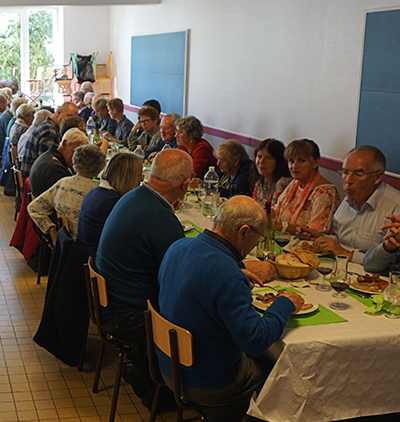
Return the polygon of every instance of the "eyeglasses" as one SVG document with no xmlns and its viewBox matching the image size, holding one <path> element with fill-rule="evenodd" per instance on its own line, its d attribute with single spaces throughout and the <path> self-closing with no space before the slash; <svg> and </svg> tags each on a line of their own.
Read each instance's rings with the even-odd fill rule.
<svg viewBox="0 0 400 422">
<path fill-rule="evenodd" d="M 249 226 L 251 230 L 252 230 L 258 234 L 259 235 L 258 240 L 259 243 L 266 241 L 267 239 L 264 235 L 252 226 Z"/>
<path fill-rule="evenodd" d="M 139 123 L 143 125 L 148 123 L 153 119 L 147 119 L 143 120 L 139 120 Z"/>
<path fill-rule="evenodd" d="M 383 170 L 378 170 L 370 172 L 365 173 L 363 170 L 355 170 L 353 171 L 345 169 L 341 168 L 343 169 L 338 170 L 338 173 L 344 178 L 348 177 L 350 174 L 354 179 L 358 180 L 361 179 L 366 176 L 372 174 L 379 172 Z"/>
</svg>

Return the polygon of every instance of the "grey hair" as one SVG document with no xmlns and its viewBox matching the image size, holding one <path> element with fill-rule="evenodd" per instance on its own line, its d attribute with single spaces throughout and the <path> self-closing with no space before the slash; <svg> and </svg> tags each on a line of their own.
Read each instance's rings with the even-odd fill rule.
<svg viewBox="0 0 400 422">
<path fill-rule="evenodd" d="M 35 114 L 36 110 L 35 108 L 27 104 L 21 104 L 17 109 L 15 114 L 16 118 L 22 118 L 26 116 L 32 116 Z"/>
<path fill-rule="evenodd" d="M 173 121 L 174 125 L 176 125 L 176 123 L 180 118 L 181 120 L 181 116 L 179 114 L 171 112 L 171 113 L 166 114 L 163 118 L 163 119 L 167 118 L 171 118 Z"/>
<path fill-rule="evenodd" d="M 50 111 L 45 109 L 41 109 L 36 112 L 32 125 L 36 127 L 38 126 L 45 121 L 47 117 L 51 117 L 54 115 Z"/>
<path fill-rule="evenodd" d="M 72 161 L 74 172 L 94 177 L 97 176 L 104 167 L 106 162 L 106 156 L 105 152 L 95 145 L 89 144 L 85 145 L 81 145 L 75 149 L 72 157 Z"/>
<path fill-rule="evenodd" d="M 89 142 L 88 138 L 84 132 L 83 132 L 78 128 L 74 127 L 67 130 L 64 134 L 62 138 L 62 141 L 66 140 L 66 144 L 68 145 L 72 145 L 77 143 L 84 144 L 88 144 Z"/>
<path fill-rule="evenodd" d="M 90 92 L 95 92 L 94 89 L 93 85 L 90 81 L 86 81 L 82 83 L 80 88 L 81 90 L 86 89 Z"/>
<path fill-rule="evenodd" d="M 386 158 L 382 151 L 376 147 L 375 146 L 367 145 L 363 145 L 352 149 L 346 156 L 346 157 L 353 153 L 357 153 L 366 151 L 367 152 L 371 154 L 374 160 L 374 167 L 373 165 L 374 170 L 378 171 L 385 171 L 386 169 Z"/>
<path fill-rule="evenodd" d="M 28 100 L 24 98 L 15 98 L 11 103 L 11 105 L 10 110 L 14 117 L 15 115 L 16 117 L 16 112 L 20 105 L 25 104 L 29 101 Z"/>
<path fill-rule="evenodd" d="M 176 121 L 175 125 L 184 132 L 187 136 L 193 135 L 194 139 L 201 139 L 204 133 L 204 128 L 202 124 L 199 119 L 198 119 L 194 116 L 188 116 L 182 118 L 177 121 Z"/>
<path fill-rule="evenodd" d="M 266 220 L 265 212 L 260 204 L 248 197 L 243 195 L 239 195 L 221 204 L 214 218 L 214 228 L 218 228 L 224 233 L 228 235 L 240 229 L 243 225 L 247 225 L 257 229 Z"/>
<path fill-rule="evenodd" d="M 77 91 L 75 92 L 74 92 L 73 96 L 75 96 L 81 100 L 83 101 L 85 96 L 85 92 L 83 91 Z"/>
<path fill-rule="evenodd" d="M 233 164 L 237 159 L 240 164 L 247 161 L 249 158 L 248 154 L 243 145 L 238 141 L 234 139 L 229 139 L 219 144 L 216 150 L 214 150 L 214 155 L 216 158 L 218 154 L 223 153 L 228 161 Z"/>
<path fill-rule="evenodd" d="M 193 170 L 193 161 L 189 154 L 181 150 L 175 149 L 168 150 L 165 150 L 160 152 L 156 155 L 151 168 L 150 177 L 167 182 L 173 187 L 179 186 L 182 182 L 191 177 Z"/>
<path fill-rule="evenodd" d="M 84 97 L 84 101 L 85 105 L 90 105 L 92 102 L 93 97 L 96 95 L 94 92 L 87 92 Z"/>
</svg>

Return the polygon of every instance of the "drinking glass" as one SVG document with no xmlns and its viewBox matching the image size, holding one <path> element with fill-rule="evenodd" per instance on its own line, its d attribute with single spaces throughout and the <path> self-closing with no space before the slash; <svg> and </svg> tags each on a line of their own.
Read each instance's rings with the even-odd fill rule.
<svg viewBox="0 0 400 422">
<path fill-rule="evenodd" d="M 275 243 L 277 243 L 279 247 L 279 253 L 282 253 L 283 249 L 283 247 L 287 245 L 290 241 L 290 233 L 286 232 L 280 232 L 276 231 L 275 234 Z"/>
<path fill-rule="evenodd" d="M 195 187 L 195 192 L 197 199 L 195 208 L 197 209 L 195 210 L 201 211 L 202 207 L 202 203 L 204 199 L 205 191 L 203 187 L 204 186 L 199 185 Z"/>
<path fill-rule="evenodd" d="M 400 318 L 400 315 L 395 313 L 397 306 L 400 306 L 400 271 L 393 271 L 389 273 L 390 277 L 390 281 L 388 286 L 384 289 L 383 295 L 385 300 L 391 303 L 390 308 L 390 314 L 385 314 L 385 316 L 389 318 L 394 319 Z"/>
<path fill-rule="evenodd" d="M 335 277 L 339 280 L 347 280 L 348 276 L 348 267 L 349 257 L 345 255 L 337 255 L 336 258 L 336 264 Z M 343 293 L 343 291 L 339 291 L 338 293 L 333 294 L 333 297 L 337 298 L 338 294 L 339 295 L 341 299 L 345 299 L 348 296 Z"/>
<path fill-rule="evenodd" d="M 328 275 L 332 273 L 335 269 L 336 264 L 334 259 L 321 257 L 319 265 L 317 267 L 317 271 L 322 275 L 322 279 L 320 283 L 316 286 L 316 290 L 327 292 L 332 290 L 332 289 L 331 285 L 327 282 L 326 277 Z"/>
<path fill-rule="evenodd" d="M 342 294 L 349 286 L 348 267 L 348 256 L 342 255 L 336 255 L 336 269 L 334 277 L 331 277 L 331 287 L 337 292 L 336 299 L 337 297 L 337 302 L 330 305 L 331 308 L 337 310 L 344 310 L 349 307 L 345 304 L 340 302 L 340 299 L 346 297 L 346 296 Z"/>
</svg>

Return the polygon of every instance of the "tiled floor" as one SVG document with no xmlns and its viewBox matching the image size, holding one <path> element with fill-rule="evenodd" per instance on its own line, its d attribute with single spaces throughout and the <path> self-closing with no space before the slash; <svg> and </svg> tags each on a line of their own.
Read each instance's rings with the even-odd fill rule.
<svg viewBox="0 0 400 422">
<path fill-rule="evenodd" d="M 83 421 L 108 421 L 112 390 L 115 375 L 116 353 L 114 348 L 106 349 L 106 355 L 103 362 L 99 392 L 95 395 L 91 390 L 94 374 L 94 363 L 99 344 L 94 329 L 89 337 L 84 371 L 80 372 L 75 368 L 64 364 L 33 342 L 32 338 L 36 331 L 40 320 L 47 282 L 46 276 L 40 285 L 36 285 L 36 275 L 26 264 L 22 256 L 16 249 L 9 247 L 9 242 L 15 226 L 13 219 L 13 198 L 4 196 L 0 187 L 0 421 L 66 421 L 70 422 Z M 119 397 L 116 420 L 126 422 L 147 421 L 149 416 L 148 410 L 140 403 L 140 399 L 134 394 L 130 385 L 122 381 Z M 176 421 L 176 412 L 169 412 L 157 417 L 157 421 Z M 198 420 L 194 414 L 185 412 L 185 420 Z"/>
</svg>

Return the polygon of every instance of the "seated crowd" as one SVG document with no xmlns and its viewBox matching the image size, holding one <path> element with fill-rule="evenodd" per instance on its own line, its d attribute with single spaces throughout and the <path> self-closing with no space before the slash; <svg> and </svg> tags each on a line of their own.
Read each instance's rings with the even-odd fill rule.
<svg viewBox="0 0 400 422">
<path fill-rule="evenodd" d="M 66 217 L 70 234 L 81 250 L 85 260 L 92 256 L 97 270 L 107 281 L 108 306 L 102 309 L 103 326 L 110 335 L 136 343 L 138 347 L 128 352 L 124 375 L 146 406 L 151 406 L 155 386 L 148 373 L 144 314 L 148 300 L 170 321 L 191 331 L 195 339 L 195 364 L 181 371 L 184 398 L 212 406 L 224 402 L 226 406 L 209 410 L 209 421 L 240 421 L 245 413 L 252 394 L 260 390 L 272 367 L 265 353 L 269 346 L 280 337 L 291 315 L 301 308 L 300 296 L 293 292 L 286 292 L 260 317 L 252 306 L 251 287 L 272 280 L 275 270 L 271 262 L 243 261 L 258 243 L 267 223 L 264 207 L 267 202 L 272 204 L 275 231 L 308 234 L 323 251 L 348 256 L 350 261 L 364 265 L 366 271 L 385 272 L 398 260 L 400 243 L 400 192 L 383 182 L 386 160 L 382 152 L 374 146 L 359 146 L 348 153 L 340 171 L 346 196 L 341 202 L 337 188 L 319 173 L 320 151 L 318 145 L 310 139 L 293 140 L 287 147 L 279 140 L 267 138 L 256 146 L 252 160 L 242 144 L 232 138 L 223 142 L 215 149 L 204 137 L 204 128 L 199 118 L 168 113 L 160 120 L 161 105 L 153 99 L 146 102 L 139 111 L 136 126 L 125 116 L 123 101 L 85 94 L 83 90 L 74 93 L 74 103 L 64 103 L 55 113 L 12 102 L 10 115 L 16 116 L 10 127 L 11 144 L 18 147 L 24 179 L 29 177 L 32 201 L 28 206 L 29 214 L 39 229 L 57 243 L 56 214 Z M 173 208 L 192 183 L 201 183 L 210 166 L 218 168 L 220 196 L 229 198 L 219 207 L 211 230 L 206 230 L 195 238 L 187 238 Z M 118 153 L 106 164 L 106 154 L 98 146 L 90 144 L 85 133 L 85 121 L 94 115 L 103 138 L 123 145 L 133 152 L 139 144 L 152 164 L 148 181 L 142 184 L 142 163 L 134 154 Z M 159 365 L 166 384 L 172 387 L 170 358 L 158 351 Z M 223 295 L 224 286 L 229 284 L 236 295 Z M 100 183 L 92 179 L 99 176 Z"/>
</svg>

